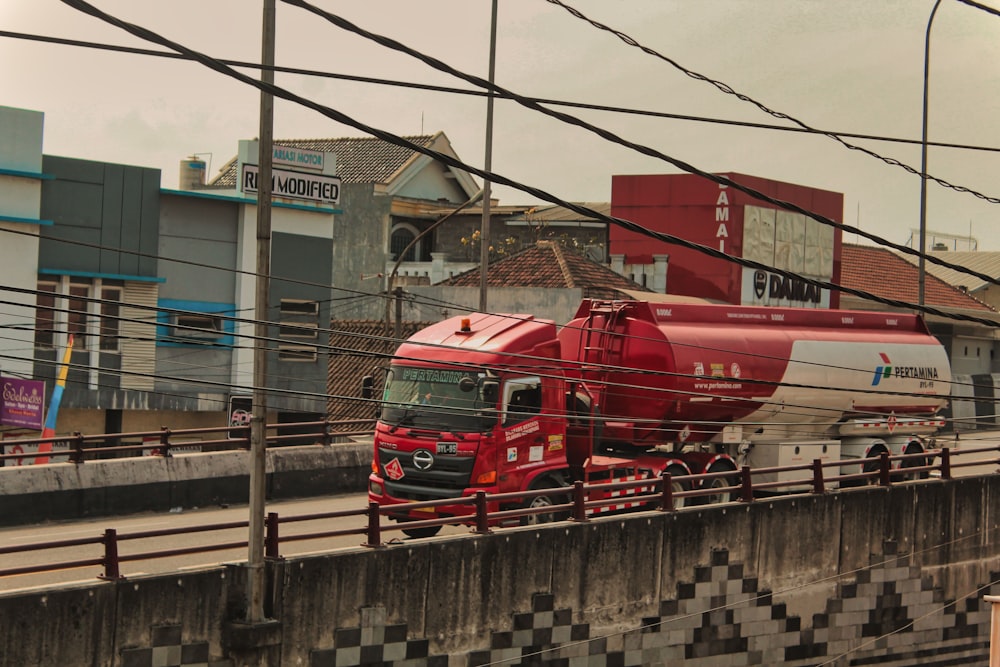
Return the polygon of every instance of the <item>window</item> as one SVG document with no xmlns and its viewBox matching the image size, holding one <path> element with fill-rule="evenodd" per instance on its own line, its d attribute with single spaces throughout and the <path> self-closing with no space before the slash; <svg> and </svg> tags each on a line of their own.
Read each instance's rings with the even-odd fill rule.
<svg viewBox="0 0 1000 667">
<path fill-rule="evenodd" d="M 90 283 L 70 282 L 69 288 L 67 332 L 74 336 L 76 346 L 81 349 L 89 348 L 87 340 L 89 319 L 87 298 L 90 293 Z"/>
<path fill-rule="evenodd" d="M 74 348 L 78 350 L 93 349 L 96 341 L 100 351 L 115 352 L 120 350 L 120 319 L 122 305 L 123 285 L 118 281 L 64 276 L 58 279 L 50 278 L 39 280 L 37 286 L 35 325 L 35 346 L 40 349 L 50 349 L 63 343 L 57 340 L 57 333 L 61 332 L 74 337 Z"/>
<path fill-rule="evenodd" d="M 209 342 L 217 340 L 224 335 L 221 317 L 208 313 L 179 313 L 172 316 L 173 325 L 172 330 L 172 336 L 185 342 Z"/>
<path fill-rule="evenodd" d="M 319 331 L 319 301 L 295 299 L 281 299 L 279 307 L 279 338 L 283 339 L 279 347 L 279 360 L 290 361 L 316 361 L 318 349 L 314 346 L 302 344 L 304 341 L 317 340 Z"/>
<path fill-rule="evenodd" d="M 532 417 L 541 411 L 542 400 L 540 378 L 526 378 L 507 382 L 505 387 L 506 403 L 505 414 L 503 423 L 504 427 L 521 422 Z"/>
<path fill-rule="evenodd" d="M 318 332 L 318 325 L 319 305 L 317 301 L 293 299 L 282 299 L 280 303 L 280 318 L 279 337 L 284 338 L 310 339 L 316 340 Z"/>
<path fill-rule="evenodd" d="M 40 281 L 37 286 L 38 291 L 35 320 L 35 334 L 34 343 L 36 348 L 49 349 L 54 348 L 54 335 L 56 323 L 55 303 L 56 299 L 57 283 Z"/>
<path fill-rule="evenodd" d="M 317 359 L 317 350 L 315 346 L 299 346 L 280 344 L 278 348 L 278 357 L 280 361 L 307 362 L 315 362 Z"/>
<path fill-rule="evenodd" d="M 120 351 L 120 319 L 122 291 L 122 287 L 101 287 L 100 320 L 100 351 Z"/>
<path fill-rule="evenodd" d="M 403 252 L 415 238 L 415 233 L 407 228 L 397 228 L 392 234 L 390 244 L 390 256 L 398 260 Z M 405 257 L 402 257 L 402 261 L 415 261 L 417 246 L 414 246 L 407 252 Z"/>
</svg>

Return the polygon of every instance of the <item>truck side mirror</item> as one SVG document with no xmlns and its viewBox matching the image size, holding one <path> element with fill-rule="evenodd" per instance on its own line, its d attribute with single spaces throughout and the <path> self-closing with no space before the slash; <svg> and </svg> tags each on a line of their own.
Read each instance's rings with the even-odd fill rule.
<svg viewBox="0 0 1000 667">
<path fill-rule="evenodd" d="M 370 375 L 365 375 L 362 379 L 361 397 L 367 399 L 373 398 L 374 393 L 374 378 Z"/>
<path fill-rule="evenodd" d="M 495 381 L 488 381 L 483 383 L 482 388 L 482 395 L 484 403 L 490 406 L 495 406 L 497 402 L 499 394 L 499 384 Z"/>
</svg>

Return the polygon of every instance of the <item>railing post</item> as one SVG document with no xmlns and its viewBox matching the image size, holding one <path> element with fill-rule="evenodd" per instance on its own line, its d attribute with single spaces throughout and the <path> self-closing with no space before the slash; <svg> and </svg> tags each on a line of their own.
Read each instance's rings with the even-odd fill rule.
<svg viewBox="0 0 1000 667">
<path fill-rule="evenodd" d="M 323 446 L 328 447 L 332 444 L 333 437 L 332 430 L 331 431 L 332 426 L 329 421 L 325 421 L 323 429 Z"/>
<path fill-rule="evenodd" d="M 280 559 L 279 546 L 279 518 L 276 512 L 271 512 L 266 515 L 265 524 L 265 558 Z"/>
<path fill-rule="evenodd" d="M 489 527 L 488 508 L 485 491 L 479 490 L 475 496 L 476 518 L 476 528 L 475 532 L 478 534 L 489 534 L 492 532 Z"/>
<path fill-rule="evenodd" d="M 573 521 L 584 522 L 588 521 L 586 513 L 586 494 L 584 482 L 579 480 L 574 482 L 573 495 Z"/>
<path fill-rule="evenodd" d="M 749 503 L 753 502 L 754 498 L 751 474 L 751 469 L 748 465 L 741 468 L 741 501 Z"/>
<path fill-rule="evenodd" d="M 889 457 L 888 452 L 880 452 L 879 465 L 879 486 L 891 486 L 891 481 Z"/>
<path fill-rule="evenodd" d="M 169 439 L 171 431 L 167 426 L 161 426 L 160 441 L 160 456 L 167 458 L 172 457 L 170 450 L 170 444 Z"/>
<path fill-rule="evenodd" d="M 660 474 L 661 484 L 661 497 L 660 510 L 666 512 L 672 512 L 676 511 L 673 498 L 672 478 L 670 473 L 665 470 Z"/>
<path fill-rule="evenodd" d="M 995 667 L 1000 664 L 1000 596 L 989 595 L 985 595 L 983 600 L 990 603 L 991 609 L 991 618 L 990 637 L 988 649 L 989 667 Z"/>
<path fill-rule="evenodd" d="M 378 503 L 374 502 L 369 502 L 368 511 L 367 515 L 368 519 L 367 542 L 362 545 L 367 547 L 376 548 L 381 547 L 380 526 L 380 516 Z"/>
<path fill-rule="evenodd" d="M 940 470 L 940 478 L 944 480 L 948 480 L 952 479 L 950 456 L 950 449 L 947 447 L 943 447 L 940 452 L 941 459 Z"/>
<path fill-rule="evenodd" d="M 72 452 L 70 455 L 70 461 L 75 464 L 82 464 L 83 462 L 84 436 L 78 431 L 73 433 L 72 448 Z"/>
<path fill-rule="evenodd" d="M 820 459 L 814 459 L 813 464 L 813 494 L 825 494 L 824 476 L 822 463 Z"/>
<path fill-rule="evenodd" d="M 104 574 L 99 578 L 109 580 L 117 580 L 122 578 L 120 574 L 120 566 L 117 545 L 117 534 L 115 529 L 106 529 L 103 536 L 104 554 Z"/>
</svg>

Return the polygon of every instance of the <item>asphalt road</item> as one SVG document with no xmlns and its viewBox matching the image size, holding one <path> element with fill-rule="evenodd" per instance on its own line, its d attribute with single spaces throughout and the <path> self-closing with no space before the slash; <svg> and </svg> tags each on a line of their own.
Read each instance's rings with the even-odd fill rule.
<svg viewBox="0 0 1000 667">
<path fill-rule="evenodd" d="M 48 542 L 101 537 L 107 529 L 115 529 L 120 539 L 134 533 L 203 525 L 247 521 L 250 512 L 245 505 L 106 518 L 84 521 L 63 522 L 0 529 L 0 548 Z M 126 559 L 137 554 L 215 544 L 246 542 L 247 527 L 223 530 L 119 541 L 120 573 L 126 577 L 176 571 L 225 563 L 246 561 L 248 554 L 246 546 L 195 554 L 132 561 Z M 360 515 L 280 524 L 280 555 L 287 556 L 341 549 L 365 549 L 367 517 Z M 953 456 L 953 477 L 1000 473 L 998 454 L 1000 432 L 964 434 L 957 442 L 946 443 L 955 452 L 991 447 L 988 451 Z M 266 510 L 285 518 L 331 512 L 360 511 L 368 506 L 365 494 L 355 494 L 269 503 Z M 100 564 L 42 573 L 0 577 L 0 594 L 19 589 L 95 581 L 104 572 Z M 104 552 L 101 543 L 82 546 L 0 555 L 0 570 L 50 563 L 101 558 Z M 356 529 L 357 534 L 306 540 L 283 541 L 291 536 Z M 396 544 L 404 544 L 410 539 L 397 530 L 383 532 L 382 541 L 390 548 Z M 468 534 L 470 527 L 444 527 L 442 535 Z"/>
<path fill-rule="evenodd" d="M 101 537 L 108 528 L 115 530 L 120 538 L 134 533 L 203 525 L 247 521 L 250 514 L 246 505 L 223 508 L 211 508 L 163 513 L 149 513 L 125 517 L 109 517 L 85 521 L 59 522 L 0 529 L 0 547 L 12 547 L 29 544 Z M 365 549 L 367 518 L 361 515 L 280 524 L 281 540 L 292 536 L 340 530 L 358 530 L 360 534 L 307 540 L 282 542 L 278 548 L 281 555 L 286 556 L 339 549 Z M 243 542 L 247 540 L 248 528 L 242 527 L 215 531 L 119 541 L 119 558 L 127 559 L 130 555 L 204 545 Z M 247 546 L 180 556 L 122 562 L 119 571 L 125 577 L 182 570 L 221 563 L 247 561 Z M 368 506 L 365 494 L 357 494 L 270 503 L 265 511 L 277 513 L 281 518 L 349 510 L 362 510 Z M 102 566 L 95 565 L 41 573 L 0 577 L 0 594 L 19 589 L 54 585 L 63 586 L 72 582 L 94 582 L 103 572 Z M 0 555 L 0 570 L 74 560 L 86 560 L 102 558 L 104 550 L 101 543 L 23 553 Z M 382 540 L 390 547 L 410 540 L 396 530 L 382 534 Z M 468 533 L 470 529 L 463 527 L 444 527 L 442 535 Z"/>
</svg>

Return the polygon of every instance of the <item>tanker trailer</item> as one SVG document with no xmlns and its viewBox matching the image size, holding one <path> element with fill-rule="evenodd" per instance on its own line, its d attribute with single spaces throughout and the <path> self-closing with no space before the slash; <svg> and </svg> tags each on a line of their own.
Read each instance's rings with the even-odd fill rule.
<svg viewBox="0 0 1000 667">
<path fill-rule="evenodd" d="M 918 316 L 908 314 L 704 304 L 584 300 L 575 316 L 559 333 L 562 353 L 578 379 L 577 402 L 586 405 L 601 422 L 600 449 L 608 453 L 665 448 L 682 457 L 694 472 L 703 472 L 723 454 L 737 464 L 757 468 L 868 457 L 924 451 L 924 438 L 945 424 L 934 415 L 945 405 L 950 389 L 950 368 L 944 349 Z"/>
</svg>

